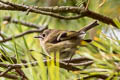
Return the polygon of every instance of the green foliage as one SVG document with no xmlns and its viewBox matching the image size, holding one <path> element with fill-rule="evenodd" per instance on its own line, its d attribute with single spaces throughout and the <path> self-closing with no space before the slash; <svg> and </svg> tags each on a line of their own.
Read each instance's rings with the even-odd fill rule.
<svg viewBox="0 0 120 80">
<path fill-rule="evenodd" d="M 5 58 L 10 62 L 8 63 L 14 63 L 10 57 L 6 57 L 7 56 L 13 56 L 17 59 L 17 63 L 21 63 L 19 59 L 24 59 L 28 61 L 34 61 L 33 56 L 38 62 L 38 66 L 33 67 L 30 64 L 28 68 L 24 68 L 24 65 L 22 69 L 29 79 L 30 80 L 74 80 L 79 78 L 82 80 L 87 80 L 83 78 L 87 76 L 100 75 L 109 75 L 109 77 L 105 80 L 120 80 L 119 75 L 120 75 L 119 71 L 120 69 L 119 65 L 120 61 L 120 49 L 119 44 L 120 46 L 120 40 L 116 37 L 116 35 L 113 29 L 112 33 L 115 38 L 110 37 L 106 35 L 106 34 L 102 32 L 102 29 L 106 29 L 104 27 L 110 28 L 112 28 L 108 25 L 103 24 L 96 28 L 96 35 L 93 39 L 94 41 L 89 44 L 85 47 L 80 47 L 77 53 L 75 54 L 78 56 L 85 56 L 89 58 L 94 60 L 93 64 L 84 69 L 83 66 L 78 67 L 84 70 L 73 72 L 75 71 L 67 71 L 59 67 L 59 55 L 57 55 L 56 64 L 54 60 L 54 59 L 47 63 L 47 67 L 43 62 L 44 59 L 42 54 L 40 54 L 42 51 L 39 40 L 34 38 L 37 34 L 32 34 L 24 36 L 18 39 L 13 38 L 11 41 L 4 43 L 0 43 L 0 53 L 5 56 Z M 85 25 L 92 21 L 92 19 L 86 18 L 80 18 L 82 19 L 68 21 L 56 19 L 48 16 L 45 16 L 38 14 L 29 13 L 29 15 L 26 15 L 26 12 L 20 12 L 14 11 L 16 12 L 6 11 L 1 11 L 0 16 L 0 28 L 5 38 L 9 36 L 15 36 L 15 35 L 28 30 L 32 29 L 19 24 L 12 24 L 14 23 L 7 24 L 3 24 L 2 20 L 3 16 L 10 16 L 19 20 L 23 20 L 29 22 L 35 23 L 40 25 L 47 24 L 48 24 L 49 28 L 67 30 L 78 30 L 84 26 Z M 99 11 L 103 14 L 107 15 L 108 14 L 112 16 L 116 16 L 115 13 L 119 14 L 114 10 L 114 12 L 112 15 L 110 10 L 113 9 L 107 5 L 112 5 L 120 10 L 120 6 L 115 4 L 120 2 L 119 0 L 113 1 L 115 0 L 110 0 L 106 2 L 103 6 L 97 9 L 95 6 L 99 7 L 99 2 L 96 1 L 98 0 L 91 0 L 91 1 L 88 8 L 97 12 L 99 12 Z M 46 1 L 42 1 L 43 3 L 37 3 L 36 4 L 34 0 L 10 0 L 12 2 L 17 3 L 23 3 L 29 5 L 35 5 L 44 6 Z M 76 6 L 81 6 L 82 3 L 88 1 L 86 0 L 76 0 Z M 114 21 L 120 28 L 120 24 L 119 21 L 115 19 Z M 67 0 L 64 3 L 64 5 L 69 5 L 71 4 L 66 2 L 69 1 Z M 91 80 L 96 80 L 99 78 L 91 77 Z M 0 78 L 0 80 L 8 80 L 10 79 Z M 90 38 L 90 36 L 87 32 L 87 37 L 85 38 Z M 75 15 L 73 14 L 64 14 L 67 15 Z M 3 67 L 2 70 L 6 70 Z M 6 64 L 6 61 L 2 61 L 5 62 Z M 8 0 L 6 0 L 6 1 L 10 1 Z M 58 3 L 61 4 L 63 4 L 62 3 Z M 41 2 L 40 0 L 38 1 Z M 101 27 L 103 28 L 98 28 Z"/>
<path fill-rule="evenodd" d="M 76 0 L 76 5 L 79 6 L 83 5 L 83 3 L 87 2 L 87 0 Z"/>
</svg>

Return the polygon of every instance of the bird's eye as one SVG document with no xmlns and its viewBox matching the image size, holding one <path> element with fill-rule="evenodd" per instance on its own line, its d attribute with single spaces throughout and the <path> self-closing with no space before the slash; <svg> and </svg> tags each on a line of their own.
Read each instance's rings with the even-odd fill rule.
<svg viewBox="0 0 120 80">
<path fill-rule="evenodd" d="M 47 35 L 43 34 L 41 35 L 44 37 Z"/>
</svg>

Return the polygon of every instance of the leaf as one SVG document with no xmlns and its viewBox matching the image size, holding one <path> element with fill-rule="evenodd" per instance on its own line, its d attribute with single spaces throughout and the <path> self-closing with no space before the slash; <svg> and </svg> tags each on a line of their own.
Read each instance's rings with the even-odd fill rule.
<svg viewBox="0 0 120 80">
<path fill-rule="evenodd" d="M 103 49 L 101 50 L 106 51 L 106 49 L 101 45 L 96 42 L 92 42 L 92 44 L 98 48 Z"/>
<path fill-rule="evenodd" d="M 116 18 L 114 19 L 113 20 L 115 24 L 116 24 L 119 29 L 120 29 L 120 23 L 118 19 Z"/>
<path fill-rule="evenodd" d="M 102 0 L 102 1 L 99 5 L 100 8 L 106 1 L 107 0 Z"/>
</svg>

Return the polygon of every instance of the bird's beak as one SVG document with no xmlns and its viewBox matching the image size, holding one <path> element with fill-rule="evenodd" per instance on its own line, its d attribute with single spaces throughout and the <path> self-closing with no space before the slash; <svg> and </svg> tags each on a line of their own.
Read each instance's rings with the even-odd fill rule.
<svg viewBox="0 0 120 80">
<path fill-rule="evenodd" d="M 39 35 L 40 36 L 36 36 L 33 38 L 43 38 L 43 36 Z"/>
</svg>

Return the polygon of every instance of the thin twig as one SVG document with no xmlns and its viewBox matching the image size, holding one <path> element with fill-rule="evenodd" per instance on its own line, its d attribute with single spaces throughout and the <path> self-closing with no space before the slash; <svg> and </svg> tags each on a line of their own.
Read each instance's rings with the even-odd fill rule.
<svg viewBox="0 0 120 80">
<path fill-rule="evenodd" d="M 0 43 L 6 42 L 12 40 L 14 38 L 12 37 L 17 38 L 18 38 L 28 34 L 35 33 L 39 33 L 46 29 L 48 27 L 40 27 L 40 29 L 36 30 L 29 30 L 20 34 L 19 34 L 15 36 L 10 37 L 3 40 L 0 40 Z"/>
<path fill-rule="evenodd" d="M 38 62 L 36 61 L 33 62 L 26 63 L 18 64 L 8 64 L 0 63 L 0 67 L 5 67 L 5 68 L 9 67 L 16 68 L 22 68 L 23 65 L 26 69 L 27 68 L 29 64 L 33 66 L 39 65 L 38 64 Z M 78 65 L 72 63 L 71 65 L 71 62 L 68 66 L 67 63 L 59 61 L 61 62 L 59 62 L 60 64 L 60 68 L 65 68 L 63 69 L 75 71 L 77 70 L 77 71 L 81 69 L 75 67 L 73 66 L 78 66 Z M 93 62 L 90 62 L 86 63 L 88 62 L 84 63 L 79 63 L 79 66 L 87 66 L 85 65 L 92 64 L 94 62 L 92 61 Z M 46 65 L 48 61 L 44 60 L 44 62 Z M 74 60 L 76 60 L 75 58 Z M 72 59 L 72 61 L 73 61 L 73 60 Z"/>
<path fill-rule="evenodd" d="M 4 77 L 7 78 L 14 80 L 13 79 L 17 80 L 18 78 L 18 76 L 11 74 L 5 73 L 7 74 L 5 74 L 2 76 L 0 77 Z M 3 72 L 1 71 L 0 71 L 1 74 Z"/>
<path fill-rule="evenodd" d="M 71 70 L 75 71 L 76 70 L 80 70 L 80 69 L 73 66 L 77 66 L 77 62 L 80 66 L 84 66 L 92 64 L 94 62 L 92 60 L 84 57 L 79 57 L 81 58 L 74 58 L 70 61 L 70 65 L 67 65 L 67 61 L 68 63 L 69 59 L 62 60 L 58 63 L 60 63 L 60 68 L 63 68 L 67 70 Z M 38 62 L 36 61 L 32 62 L 28 62 L 25 60 L 20 60 L 23 62 L 20 64 L 5 64 L 1 62 L 0 65 L 0 67 L 5 67 L 5 68 L 9 67 L 16 68 L 21 68 L 23 66 L 27 68 L 29 63 L 30 65 L 34 66 L 37 66 L 38 64 Z M 5 59 L 4 56 L 1 55 L 1 58 L 6 61 L 7 61 L 6 57 Z M 15 62 L 16 62 L 16 59 L 13 57 L 9 57 Z M 43 61 L 46 65 L 48 61 L 47 60 L 43 60 Z M 80 60 L 81 60 L 81 61 L 80 62 Z M 81 62 L 82 61 L 84 62 Z"/>
<path fill-rule="evenodd" d="M 30 67 L 27 65 L 36 66 L 38 65 L 38 62 L 37 61 L 33 61 L 35 62 L 31 62 L 22 64 L 8 64 L 0 63 L 0 67 L 4 67 L 5 68 L 9 67 L 16 68 L 22 68 L 24 66 L 26 68 Z M 67 63 L 62 62 L 58 62 L 60 63 L 60 68 L 63 68 L 68 70 L 77 71 L 81 69 L 74 67 L 71 65 L 68 66 Z M 47 61 L 43 62 L 47 64 Z"/>
<path fill-rule="evenodd" d="M 21 68 L 15 68 L 15 71 L 21 76 L 21 80 L 28 80 L 27 76 L 25 75 Z"/>
<path fill-rule="evenodd" d="M 94 63 L 93 61 L 87 61 L 83 62 L 74 64 L 76 63 L 69 63 L 69 65 L 76 66 L 85 66 L 90 65 Z"/>
<path fill-rule="evenodd" d="M 102 22 L 113 26 L 117 28 L 117 26 L 114 22 L 112 18 L 99 14 L 89 10 L 87 10 L 84 12 L 84 16 L 98 20 Z"/>
<path fill-rule="evenodd" d="M 91 61 L 93 60 L 86 57 L 82 57 L 84 56 L 78 58 L 74 58 L 69 62 L 72 63 L 79 63 L 85 61 Z M 62 62 L 64 62 L 68 63 L 69 59 L 66 59 L 62 60 Z"/>
<path fill-rule="evenodd" d="M 40 10 L 44 11 L 57 13 L 64 12 L 69 13 L 67 12 L 74 13 L 78 13 L 78 14 L 84 10 L 84 7 L 80 7 L 72 6 L 61 6 L 57 7 L 59 6 L 51 7 L 42 7 L 34 6 L 34 8 Z"/>
<path fill-rule="evenodd" d="M 94 74 L 96 75 L 91 75 L 84 77 L 80 79 L 76 79 L 79 80 L 84 80 L 82 79 L 86 80 L 91 78 L 95 78 L 93 77 L 97 78 L 104 79 L 104 80 L 108 78 L 110 76 L 103 74 Z"/>
<path fill-rule="evenodd" d="M 94 61 L 93 60 L 83 56 L 81 57 L 71 59 L 70 63 L 76 64 L 77 63 L 81 63 L 90 61 Z M 5 58 L 8 58 L 8 56 L 4 57 L 3 55 L 0 55 L 0 58 L 4 60 L 5 61 L 9 61 Z M 17 61 L 15 57 L 10 57 L 11 61 L 12 60 L 15 64 L 16 62 Z M 69 59 L 68 59 L 59 60 L 62 62 L 67 63 L 69 62 Z M 21 62 L 23 63 L 27 63 L 27 61 L 22 59 Z M 46 61 L 45 59 L 44 61 Z M 0 62 L 2 62 L 1 60 Z"/>
<path fill-rule="evenodd" d="M 0 54 L 0 62 L 2 62 L 2 60 L 7 61 L 8 61 L 9 57 L 15 64 L 17 61 L 18 60 L 14 57 L 7 56 L 7 55 L 3 50 L 0 50 L 5 54 L 6 54 L 6 56 L 3 56 L 5 55 Z M 23 63 L 27 63 L 27 61 L 22 59 L 21 62 Z"/>
<path fill-rule="evenodd" d="M 42 11 L 35 8 L 31 6 L 22 5 L 20 4 L 16 4 L 8 2 L 3 2 L 5 1 L 0 0 L 0 2 L 4 4 L 1 4 L 0 9 L 1 10 L 6 10 L 19 11 L 28 11 L 29 9 L 29 12 L 39 13 L 40 14 L 47 15 L 61 19 L 71 20 L 72 19 L 77 19 L 83 17 L 81 14 L 76 16 L 64 16 L 51 12 Z M 7 4 L 9 6 L 6 6 Z M 6 5 L 4 5 L 5 3 Z M 4 7 L 5 7 L 5 8 L 4 9 Z M 9 8 L 6 8 L 7 7 Z"/>
<path fill-rule="evenodd" d="M 12 67 L 8 67 L 8 68 L 5 72 L 1 72 L 0 75 L 0 77 L 5 75 L 5 74 L 13 69 Z"/>
<path fill-rule="evenodd" d="M 16 69 L 15 70 L 23 79 L 21 80 L 28 80 L 28 79 L 24 73 L 21 69 L 22 68 L 18 68 L 8 67 L 9 68 L 5 71 L 0 73 L 0 77 L 4 76 L 4 75 L 8 73 L 6 72 L 10 72 L 12 69 Z M 9 57 L 6 55 L 7 56 L 3 56 L 1 53 L 0 55 L 0 59 L 4 60 L 5 61 L 10 61 L 6 58 L 10 58 L 14 63 L 17 63 L 17 59 L 14 57 Z M 28 61 L 24 60 L 21 60 L 22 63 L 26 63 Z M 1 50 L 2 52 L 4 51 L 2 50 Z M 1 62 L 2 62 L 2 61 L 1 60 Z"/>
<path fill-rule="evenodd" d="M 11 19 L 11 17 L 9 16 L 7 16 L 3 18 L 4 21 L 8 21 L 8 22 L 17 24 L 21 24 L 28 27 L 39 29 L 41 26 L 42 28 L 42 26 L 31 23 L 30 22 L 20 21 L 16 19 Z"/>
<path fill-rule="evenodd" d="M 46 29 L 46 27 L 40 27 L 40 29 L 38 30 L 30 30 L 17 35 L 7 38 L 3 40 L 0 40 L 0 43 L 6 42 L 12 40 L 14 38 L 12 37 L 17 38 L 18 38 L 28 34 L 35 33 L 39 33 Z M 78 35 L 79 35 L 79 32 L 81 31 L 85 31 L 85 32 L 90 29 L 98 25 L 98 21 L 95 21 L 93 22 L 87 26 L 82 29 L 77 33 L 73 34 L 73 36 Z"/>
<path fill-rule="evenodd" d="M 63 68 L 67 70 L 74 71 L 80 71 L 82 69 L 72 66 L 74 65 L 69 64 L 68 66 L 68 63 L 60 62 L 59 61 L 60 67 L 61 68 Z"/>
<path fill-rule="evenodd" d="M 71 20 L 73 19 L 77 19 L 83 17 L 89 17 L 100 21 L 104 23 L 113 25 L 113 26 L 117 27 L 117 26 L 114 22 L 112 18 L 102 15 L 98 13 L 93 12 L 89 10 L 84 10 L 86 9 L 78 7 L 66 6 L 68 7 L 63 6 L 59 7 L 43 7 L 43 8 L 41 7 L 39 8 L 35 6 L 35 8 L 33 5 L 33 7 L 20 4 L 16 4 L 8 2 L 3 2 L 5 1 L 0 0 L 1 4 L 0 6 L 0 10 L 4 10 L 19 11 L 25 11 L 29 10 L 29 12 L 39 13 L 40 14 L 47 15 L 61 19 Z M 65 17 L 67 16 L 62 16 L 58 14 L 54 13 L 55 12 L 60 12 L 58 13 L 63 12 L 61 13 L 66 12 L 70 12 L 78 14 L 79 12 L 79 15 L 75 16 Z"/>
</svg>

